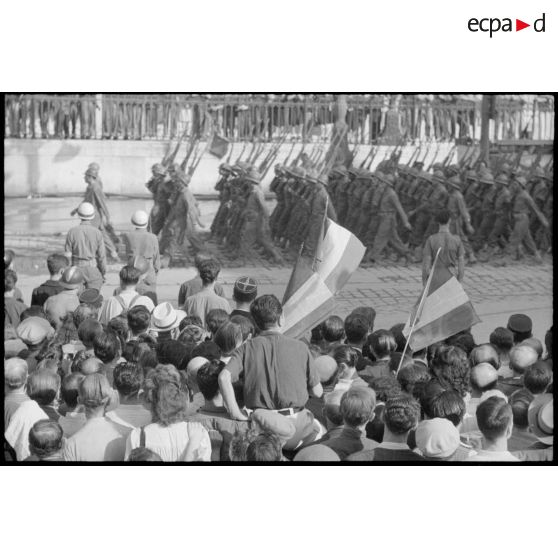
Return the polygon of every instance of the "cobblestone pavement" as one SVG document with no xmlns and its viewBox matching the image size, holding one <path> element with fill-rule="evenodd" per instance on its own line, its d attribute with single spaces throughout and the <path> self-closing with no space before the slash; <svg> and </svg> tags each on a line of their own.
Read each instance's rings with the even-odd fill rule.
<svg viewBox="0 0 558 558">
<path fill-rule="evenodd" d="M 529 314 L 533 318 L 535 335 L 542 337 L 552 322 L 553 267 L 551 258 L 547 257 L 544 264 L 537 266 L 527 263 L 515 263 L 502 267 L 495 267 L 487 263 L 466 267 L 464 286 L 482 320 L 473 330 L 478 340 L 487 340 L 489 333 L 499 325 L 505 325 L 510 314 L 520 312 Z M 49 252 L 62 250 L 64 241 L 63 233 L 76 222 L 68 217 L 61 223 L 52 217 L 52 212 L 61 220 L 63 212 L 66 216 L 79 200 L 60 200 L 53 205 L 52 200 L 6 200 L 5 246 L 14 249 L 18 255 L 17 266 L 20 278 L 18 284 L 29 302 L 32 289 L 46 279 L 45 257 Z M 419 265 L 403 266 L 388 263 L 382 266 L 358 269 L 344 289 L 336 298 L 338 314 L 344 318 L 355 306 L 370 305 L 377 309 L 377 327 L 387 327 L 406 320 L 409 311 L 421 293 L 421 274 Z M 234 280 L 243 274 L 255 277 L 261 286 L 260 292 L 272 293 L 282 297 L 292 269 L 291 265 L 283 267 L 272 266 L 265 259 L 256 257 L 244 267 L 239 267 L 214 245 L 208 244 L 209 248 L 220 256 L 224 266 L 220 280 L 225 286 L 226 295 L 231 297 Z M 180 283 L 194 276 L 196 271 L 191 267 L 162 269 L 158 281 L 159 300 L 168 300 L 175 304 Z M 121 264 L 109 265 L 106 283 L 103 288 L 103 296 L 109 296 L 118 283 L 118 274 Z M 22 222 L 16 216 L 25 214 L 25 207 L 29 204 L 42 215 L 42 226 L 32 228 L 29 221 Z M 205 223 L 210 223 L 217 206 L 215 201 L 201 203 Z M 140 207 L 148 207 L 151 202 L 144 200 L 130 200 L 126 210 L 131 212 Z M 116 230 L 128 229 L 126 224 L 113 219 Z"/>
</svg>

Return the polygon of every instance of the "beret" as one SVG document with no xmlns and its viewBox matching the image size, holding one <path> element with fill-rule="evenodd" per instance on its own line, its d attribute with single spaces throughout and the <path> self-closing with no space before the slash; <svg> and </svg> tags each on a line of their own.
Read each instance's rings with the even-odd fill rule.
<svg viewBox="0 0 558 558">
<path fill-rule="evenodd" d="M 256 280 L 252 278 L 247 276 L 243 276 L 238 279 L 237 280 L 234 285 L 234 289 L 244 294 L 252 294 L 257 292 L 257 284 Z"/>
<path fill-rule="evenodd" d="M 529 333 L 532 329 L 532 321 L 527 315 L 521 314 L 514 314 L 510 316 L 508 323 L 507 328 L 513 332 L 518 333 Z"/>
<path fill-rule="evenodd" d="M 79 296 L 80 303 L 85 303 L 90 304 L 94 306 L 99 306 L 103 301 L 103 297 L 98 289 L 92 288 L 88 288 L 83 291 Z"/>
<path fill-rule="evenodd" d="M 36 345 L 44 341 L 48 337 L 52 337 L 54 334 L 54 330 L 51 326 L 48 321 L 43 318 L 33 316 L 22 321 L 16 329 L 17 334 L 23 342 L 29 345 Z"/>
</svg>

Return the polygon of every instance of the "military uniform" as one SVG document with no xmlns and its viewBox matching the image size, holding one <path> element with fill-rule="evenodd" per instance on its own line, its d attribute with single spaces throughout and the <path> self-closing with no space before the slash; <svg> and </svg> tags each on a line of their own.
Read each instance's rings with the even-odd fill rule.
<svg viewBox="0 0 558 558">
<path fill-rule="evenodd" d="M 497 192 L 494 204 L 495 222 L 488 238 L 488 247 L 491 252 L 505 248 L 507 238 L 509 235 L 509 220 L 511 199 L 511 195 L 506 183 L 500 183 Z"/>
<path fill-rule="evenodd" d="M 166 181 L 164 171 L 162 167 L 151 177 L 146 186 L 153 196 L 154 204 L 151 210 L 150 215 L 148 229 L 157 237 L 163 228 L 170 209 L 169 199 L 172 193 L 172 184 Z"/>
<path fill-rule="evenodd" d="M 497 193 L 497 189 L 494 183 L 494 180 L 491 174 L 486 173 L 480 177 L 480 183 L 485 186 L 482 191 L 481 206 L 481 217 L 479 226 L 474 237 L 474 245 L 476 249 L 481 249 L 487 241 L 495 221 L 495 201 Z"/>
<path fill-rule="evenodd" d="M 186 229 L 186 223 L 188 219 L 188 197 L 185 191 L 185 183 L 179 178 L 173 178 L 172 183 L 175 190 L 171 199 L 171 208 L 163 229 L 160 244 L 160 252 L 164 255 L 171 259 L 182 247 L 184 236 Z"/>
<path fill-rule="evenodd" d="M 336 212 L 325 188 L 326 178 L 321 176 L 313 185 L 313 189 L 310 204 L 310 213 L 304 241 L 303 253 L 312 257 L 315 256 L 317 248 L 323 228 L 324 220 L 326 216 L 330 219 L 336 222 L 337 218 Z"/>
<path fill-rule="evenodd" d="M 425 283 L 438 250 L 440 247 L 439 261 L 448 268 L 448 270 L 460 280 L 463 280 L 459 272 L 460 268 L 464 270 L 465 251 L 461 239 L 446 229 L 432 235 L 426 240 L 423 250 L 422 271 L 423 283 Z"/>
<path fill-rule="evenodd" d="M 100 230 L 89 221 L 82 221 L 81 224 L 69 230 L 66 238 L 65 251 L 71 254 L 71 264 L 80 267 L 84 277 L 85 287 L 100 290 L 104 281 L 104 277 L 106 273 L 106 256 L 104 239 Z"/>
<path fill-rule="evenodd" d="M 145 283 L 150 286 L 156 287 L 157 277 L 161 264 L 159 249 L 159 243 L 157 238 L 154 234 L 149 232 L 145 229 L 136 229 L 133 231 L 129 232 L 124 235 L 124 239 L 126 247 L 126 252 L 127 258 L 138 256 L 142 256 L 148 261 L 150 268 L 145 279 Z"/>
</svg>

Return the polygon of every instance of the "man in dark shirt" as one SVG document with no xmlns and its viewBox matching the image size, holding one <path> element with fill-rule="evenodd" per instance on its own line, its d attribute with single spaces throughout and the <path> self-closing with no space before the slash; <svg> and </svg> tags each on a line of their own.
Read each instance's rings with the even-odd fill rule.
<svg viewBox="0 0 558 558">
<path fill-rule="evenodd" d="M 384 408 L 383 418 L 384 424 L 384 433 L 382 442 L 375 449 L 360 451 L 348 457 L 348 461 L 419 461 L 424 459 L 422 456 L 412 451 L 407 443 L 408 434 L 417 426 L 420 416 L 421 407 L 412 395 L 402 394 L 388 399 Z"/>
<path fill-rule="evenodd" d="M 47 259 L 47 267 L 51 278 L 33 290 L 32 294 L 31 305 L 43 306 L 48 297 L 58 294 L 65 289 L 60 283 L 63 270 L 70 265 L 69 259 L 63 254 L 50 254 Z"/>
<path fill-rule="evenodd" d="M 257 283 L 255 279 L 246 276 L 242 276 L 236 281 L 233 288 L 233 299 L 237 307 L 231 312 L 230 316 L 240 315 L 250 319 L 256 329 L 256 325 L 250 311 L 250 306 L 257 296 Z"/>
<path fill-rule="evenodd" d="M 316 434 L 313 435 L 313 415 L 305 409 L 310 394 L 316 397 L 321 397 L 323 390 L 310 353 L 307 346 L 302 342 L 282 336 L 283 315 L 281 303 L 274 295 L 265 295 L 256 299 L 251 306 L 251 312 L 257 326 L 261 331 L 260 335 L 246 342 L 234 352 L 229 362 L 219 376 L 219 384 L 225 405 L 229 410 L 231 417 L 237 420 L 247 420 L 247 416 L 241 412 L 234 395 L 233 383 L 242 382 L 245 407 L 249 409 L 269 409 L 289 417 L 293 420 L 296 429 L 295 436 L 286 444 L 285 449 L 293 449 L 302 439 L 306 442 L 314 441 Z"/>
</svg>

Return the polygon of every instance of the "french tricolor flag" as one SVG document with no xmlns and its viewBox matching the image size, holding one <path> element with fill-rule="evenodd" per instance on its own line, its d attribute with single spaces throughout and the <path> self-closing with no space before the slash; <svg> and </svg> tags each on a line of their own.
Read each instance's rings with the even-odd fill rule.
<svg viewBox="0 0 558 558">
<path fill-rule="evenodd" d="M 323 232 L 314 257 L 299 255 L 283 298 L 283 307 L 285 322 L 282 333 L 298 339 L 330 315 L 335 307 L 334 297 L 343 287 L 358 267 L 365 253 L 365 247 L 353 234 L 327 217 L 324 221 Z"/>
</svg>

